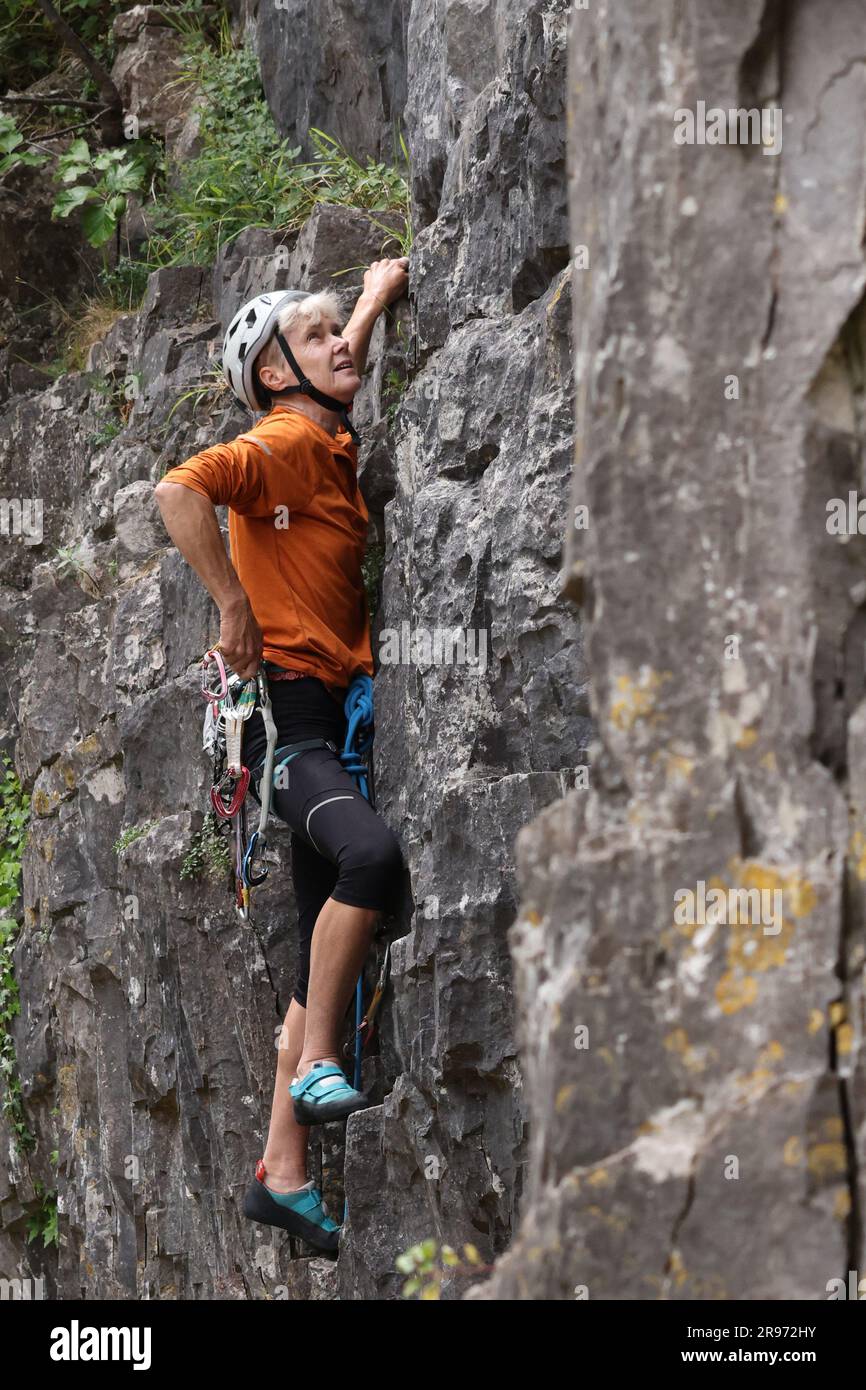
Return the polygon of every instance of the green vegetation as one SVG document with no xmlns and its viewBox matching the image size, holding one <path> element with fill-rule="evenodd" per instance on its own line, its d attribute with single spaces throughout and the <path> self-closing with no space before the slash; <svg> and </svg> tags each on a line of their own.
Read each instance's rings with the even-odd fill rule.
<svg viewBox="0 0 866 1390">
<path fill-rule="evenodd" d="M 215 407 L 220 404 L 228 390 L 228 385 L 220 368 L 215 368 L 206 373 L 204 379 L 193 384 L 191 388 L 178 397 L 167 417 L 165 422 L 167 426 L 175 412 L 186 400 L 193 400 L 193 415 L 200 405 L 205 404 Z"/>
<path fill-rule="evenodd" d="M 20 899 L 21 865 L 26 839 L 29 810 L 28 798 L 23 794 L 10 759 L 6 754 L 0 754 L 0 1074 L 3 1084 L 2 1108 L 20 1152 L 32 1148 L 35 1142 L 26 1122 L 11 1030 L 12 1021 L 20 1012 L 18 988 L 14 973 L 13 946 L 20 924 L 8 915 Z"/>
<path fill-rule="evenodd" d="M 418 1296 L 419 1301 L 435 1301 L 440 1299 L 442 1281 L 448 1271 L 467 1274 L 476 1274 L 487 1270 L 474 1244 L 463 1244 L 464 1262 L 451 1247 L 447 1245 L 439 1246 L 435 1240 L 428 1239 L 404 1252 L 395 1262 L 397 1270 L 402 1274 L 410 1276 L 402 1287 L 403 1298 Z"/>
<path fill-rule="evenodd" d="M 396 413 L 408 384 L 408 379 L 405 373 L 395 368 L 391 368 L 385 375 L 383 381 L 383 403 L 387 402 L 385 412 L 385 417 L 389 427 L 393 424 Z"/>
<path fill-rule="evenodd" d="M 116 854 L 121 854 L 133 843 L 144 836 L 149 830 L 159 823 L 155 820 L 151 820 L 138 826 L 127 827 L 113 845 L 113 849 Z"/>
<path fill-rule="evenodd" d="M 55 174 L 65 186 L 57 194 L 52 210 L 52 218 L 65 218 L 78 208 L 82 208 L 82 228 L 90 244 L 97 248 L 104 246 L 115 234 L 128 206 L 129 195 L 144 190 L 160 160 L 156 147 L 147 141 L 134 141 L 126 148 L 115 148 L 98 152 L 92 151 L 84 138 L 77 138 L 58 159 Z"/>
<path fill-rule="evenodd" d="M 358 161 L 327 133 L 312 128 L 313 158 L 306 160 L 277 132 L 263 95 L 257 59 L 251 46 L 234 47 L 227 13 L 222 9 L 214 36 L 204 26 L 200 2 L 173 5 L 165 12 L 182 35 L 180 73 L 168 86 L 188 85 L 199 115 L 198 154 L 169 171 L 162 143 L 151 137 L 134 140 L 121 148 L 102 150 L 89 130 L 51 165 L 57 189 L 52 216 L 64 219 L 79 209 L 86 237 L 104 251 L 97 295 L 81 305 L 59 306 L 68 339 L 47 375 L 82 369 L 89 344 L 105 334 L 117 314 L 138 309 L 151 272 L 166 265 L 209 264 L 247 226 L 289 231 L 298 229 L 319 203 L 337 203 L 367 210 L 382 231 L 382 254 L 406 254 L 411 244 L 407 148 L 401 133 L 396 136 L 393 166 L 375 160 Z M 68 58 L 34 0 L 0 0 L 0 55 L 10 79 L 19 89 L 45 72 L 61 69 Z M 0 176 L 16 162 L 47 163 L 49 146 L 27 143 L 83 117 L 80 108 L 54 106 L 31 109 L 23 104 L 0 113 Z M 109 25 L 123 5 L 100 0 L 58 0 L 57 8 L 105 65 L 114 60 Z M 132 196 L 140 202 L 148 236 L 140 252 L 122 246 L 121 227 Z M 73 64 L 60 85 L 83 100 L 97 96 L 95 84 Z M 107 252 L 113 237 L 117 252 L 112 264 Z M 99 440 L 106 443 L 112 430 L 107 425 Z M 194 389 L 207 392 L 210 382 Z"/>
<path fill-rule="evenodd" d="M 140 373 L 131 374 L 121 381 L 92 372 L 87 377 L 92 392 L 103 398 L 103 403 L 99 411 L 101 422 L 99 429 L 90 433 L 88 442 L 97 447 L 109 442 L 120 433 L 126 424 L 138 390 Z"/>
<path fill-rule="evenodd" d="M 28 1243 L 42 1236 L 43 1246 L 58 1245 L 58 1226 L 57 1193 L 48 1191 L 39 1179 L 34 1179 L 34 1189 L 40 1201 L 40 1208 L 28 1218 L 26 1239 Z"/>
<path fill-rule="evenodd" d="M 0 0 L 0 68 L 10 89 L 20 91 L 42 77 L 59 70 L 64 74 L 77 62 L 65 51 L 60 52 L 57 30 L 45 16 L 35 0 Z M 52 0 L 58 15 L 68 23 L 98 61 L 110 70 L 116 54 L 112 33 L 113 21 L 118 14 L 130 8 L 130 0 Z M 164 8 L 168 22 L 184 34 L 202 29 L 205 0 L 171 0 Z M 80 95 L 82 99 L 95 99 L 99 94 L 88 75 Z M 74 108 L 59 106 L 49 109 L 74 117 L 80 113 Z M 71 76 L 60 85 L 70 86 Z"/>
<path fill-rule="evenodd" d="M 362 571 L 371 625 L 378 608 L 380 582 L 385 560 L 385 545 L 378 542 L 371 542 L 367 547 L 362 562 Z"/>
<path fill-rule="evenodd" d="M 208 815 L 201 830 L 193 839 L 189 850 L 183 862 L 180 873 L 180 879 L 200 878 L 203 874 L 210 878 L 222 879 L 231 867 L 231 858 L 228 842 L 219 834 L 214 815 Z"/>
<path fill-rule="evenodd" d="M 370 160 L 363 166 L 330 137 L 315 128 L 309 132 L 317 154 L 310 162 L 299 162 L 300 147 L 294 147 L 277 133 L 263 94 L 256 55 L 251 47 L 235 48 L 224 15 L 216 50 L 194 34 L 187 41 L 183 74 L 175 80 L 196 89 L 201 151 L 184 165 L 177 186 L 158 197 L 149 209 L 153 230 L 147 250 L 150 265 L 212 264 L 221 248 L 249 226 L 289 230 L 299 229 L 319 202 L 337 203 L 374 211 L 395 213 L 408 221 L 408 186 L 401 172 Z M 398 238 L 379 222 L 396 247 Z"/>
<path fill-rule="evenodd" d="M 88 581 L 92 590 L 98 596 L 100 591 L 98 581 L 85 566 L 80 556 L 81 542 L 74 545 L 56 548 L 52 560 L 59 578 L 74 577 L 76 581 L 80 583 L 82 579 Z"/>
<path fill-rule="evenodd" d="M 46 157 L 24 145 L 25 137 L 18 129 L 14 118 L 0 112 L 0 176 L 20 165 L 38 166 L 45 163 Z"/>
<path fill-rule="evenodd" d="M 18 91 L 58 68 L 58 34 L 34 0 L 0 0 L 0 64 L 8 86 Z M 115 15 L 130 6 L 122 0 L 52 0 L 59 15 L 68 22 L 98 60 L 110 66 L 114 57 L 111 28 Z M 83 93 L 84 100 L 95 95 L 95 88 Z M 70 108 L 63 108 L 66 113 L 77 114 Z"/>
</svg>

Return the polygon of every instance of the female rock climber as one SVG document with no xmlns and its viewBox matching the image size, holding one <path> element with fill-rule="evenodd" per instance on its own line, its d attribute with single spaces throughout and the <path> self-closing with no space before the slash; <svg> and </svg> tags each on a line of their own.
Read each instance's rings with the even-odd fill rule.
<svg viewBox="0 0 866 1390">
<path fill-rule="evenodd" d="M 201 579 L 220 610 L 220 650 L 237 675 L 248 679 L 265 662 L 279 746 L 309 739 L 327 739 L 335 749 L 317 747 L 295 755 L 273 793 L 274 810 L 291 828 L 292 875 L 300 923 L 298 977 L 282 1028 L 268 1141 L 244 1200 L 247 1217 L 284 1228 L 324 1252 L 337 1249 L 340 1227 L 327 1216 L 319 1190 L 305 1173 L 309 1126 L 346 1116 L 369 1103 L 341 1071 L 339 1052 L 341 1026 L 380 912 L 392 910 L 404 863 L 397 838 L 355 786 L 336 754 L 345 740 L 344 698 L 355 674 L 373 675 L 368 613 L 361 569 L 369 516 L 357 482 L 357 436 L 349 418 L 377 316 L 406 289 L 408 260 L 396 258 L 374 262 L 365 273 L 363 290 L 342 332 L 338 300 L 331 294 L 278 291 L 258 295 L 235 314 L 223 339 L 223 371 L 236 399 L 263 418 L 232 442 L 207 448 L 172 469 L 154 491 L 171 540 Z M 258 710 L 246 723 L 242 759 L 253 775 L 264 757 L 266 735 Z M 229 506 L 230 558 L 226 555 L 215 509 Z"/>
</svg>

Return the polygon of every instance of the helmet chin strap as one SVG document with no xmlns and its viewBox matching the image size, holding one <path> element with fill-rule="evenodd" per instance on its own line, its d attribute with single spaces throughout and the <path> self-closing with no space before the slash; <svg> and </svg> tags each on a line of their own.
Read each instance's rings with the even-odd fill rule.
<svg viewBox="0 0 866 1390">
<path fill-rule="evenodd" d="M 280 394 L 304 394 L 323 407 L 338 414 L 342 422 L 344 428 L 348 430 L 355 443 L 360 443 L 360 436 L 355 429 L 349 417 L 351 403 L 347 405 L 315 387 L 300 367 L 283 334 L 278 329 L 274 335 L 300 384 L 283 388 Z"/>
</svg>

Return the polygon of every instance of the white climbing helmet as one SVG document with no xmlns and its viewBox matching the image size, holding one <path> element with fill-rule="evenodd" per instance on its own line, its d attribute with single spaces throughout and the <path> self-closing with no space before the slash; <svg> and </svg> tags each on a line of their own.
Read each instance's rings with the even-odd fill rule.
<svg viewBox="0 0 866 1390">
<path fill-rule="evenodd" d="M 223 374 L 235 397 L 254 414 L 267 410 L 268 405 L 258 399 L 253 382 L 253 368 L 256 357 L 274 331 L 279 311 L 287 302 L 308 298 L 307 292 L 295 290 L 282 291 L 278 290 L 261 294 L 244 304 L 233 318 L 224 336 L 222 363 Z"/>
</svg>

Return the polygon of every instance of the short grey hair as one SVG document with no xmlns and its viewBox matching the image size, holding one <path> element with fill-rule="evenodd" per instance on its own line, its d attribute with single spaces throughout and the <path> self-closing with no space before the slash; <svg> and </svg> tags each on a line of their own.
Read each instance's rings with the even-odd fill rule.
<svg viewBox="0 0 866 1390">
<path fill-rule="evenodd" d="M 281 309 L 277 317 L 277 328 L 285 337 L 303 320 L 313 326 L 319 325 L 324 317 L 342 323 L 343 314 L 337 297 L 332 291 L 322 291 L 310 295 L 306 299 L 290 301 Z M 276 369 L 288 364 L 274 333 L 256 357 L 255 370 L 268 365 Z"/>
</svg>

